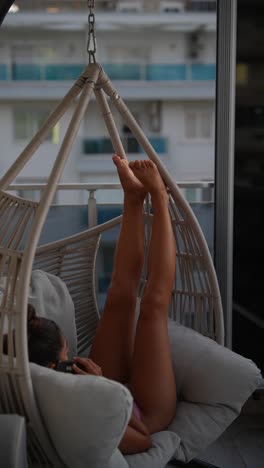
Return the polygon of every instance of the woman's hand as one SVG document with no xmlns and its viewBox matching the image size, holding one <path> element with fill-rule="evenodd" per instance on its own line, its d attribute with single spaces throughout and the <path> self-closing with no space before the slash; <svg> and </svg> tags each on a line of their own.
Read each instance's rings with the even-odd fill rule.
<svg viewBox="0 0 264 468">
<path fill-rule="evenodd" d="M 149 436 L 149 432 L 148 429 L 144 423 L 136 417 L 133 411 L 129 422 L 128 425 L 139 432 L 144 435 Z"/>
<path fill-rule="evenodd" d="M 132 427 L 128 425 L 128 426 L 119 445 L 119 448 L 123 454 L 133 454 L 145 452 L 150 449 L 153 445 L 150 435 L 144 435 Z"/>
<path fill-rule="evenodd" d="M 87 358 L 74 357 L 73 360 L 74 360 L 76 364 L 73 364 L 73 367 L 74 373 L 81 375 L 91 375 L 102 376 L 102 371 L 100 367 L 93 361 L 91 359 Z M 82 370 L 79 366 L 78 368 L 78 363 L 82 365 L 83 369 Z"/>
</svg>

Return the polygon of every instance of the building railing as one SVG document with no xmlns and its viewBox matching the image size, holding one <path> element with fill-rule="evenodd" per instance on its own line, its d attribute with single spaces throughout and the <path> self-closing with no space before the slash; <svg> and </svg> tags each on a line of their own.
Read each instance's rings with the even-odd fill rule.
<svg viewBox="0 0 264 468">
<path fill-rule="evenodd" d="M 104 190 L 119 190 L 122 188 L 120 184 L 114 184 L 98 183 L 94 184 L 84 183 L 70 183 L 64 184 L 62 183 L 58 185 L 57 191 L 84 191 L 88 192 L 87 206 L 88 212 L 88 223 L 89 227 L 95 226 L 97 224 L 98 216 L 98 204 L 96 200 L 96 192 Z M 182 190 L 188 201 L 193 204 L 197 203 L 201 204 L 210 204 L 214 203 L 214 181 L 183 181 L 178 183 L 179 188 Z M 18 195 L 23 197 L 25 193 L 27 198 L 30 193 L 38 192 L 39 195 L 45 188 L 47 184 L 41 183 L 25 183 L 27 184 L 19 183 L 14 183 L 9 186 L 8 190 L 14 192 Z M 107 196 L 104 202 L 104 204 L 107 204 Z M 190 191 L 191 196 L 188 196 L 188 191 Z M 32 198 L 36 201 L 36 196 Z M 195 196 L 195 191 L 197 192 L 197 196 Z"/>
<path fill-rule="evenodd" d="M 151 81 L 211 81 L 215 80 L 216 74 L 216 64 L 195 63 L 171 64 L 143 64 L 133 63 L 129 64 L 105 63 L 101 64 L 111 80 L 127 80 L 138 81 L 142 80 Z M 0 81 L 53 81 L 76 80 L 83 70 L 85 66 L 84 64 L 39 64 L 17 63 L 10 64 L 0 63 Z"/>
<path fill-rule="evenodd" d="M 120 184 L 91 184 L 81 183 L 73 184 L 59 184 L 58 190 L 66 191 L 84 191 L 88 192 L 87 205 L 83 202 L 75 205 L 55 204 L 51 206 L 45 223 L 42 232 L 39 244 L 41 245 L 61 239 L 81 232 L 90 227 L 90 228 L 105 222 L 121 215 L 123 210 L 123 198 Z M 210 181 L 206 182 L 182 182 L 177 185 L 188 195 L 188 191 L 199 191 L 199 201 L 190 202 L 191 207 L 199 222 L 203 231 L 212 255 L 214 248 L 214 183 Z M 99 256 L 101 259 L 98 266 L 98 299 L 100 310 L 105 300 L 105 295 L 110 283 L 114 248 L 116 243 L 119 231 L 119 227 L 117 226 L 102 234 Z M 39 199 L 40 192 L 45 188 L 45 184 L 12 184 L 8 189 L 19 195 L 37 201 L 35 195 L 36 191 Z M 120 191 L 116 204 L 110 200 L 109 192 L 113 190 Z M 100 199 L 100 191 L 107 191 L 107 196 L 99 203 L 96 198 Z"/>
<path fill-rule="evenodd" d="M 96 11 L 102 11 L 106 12 L 115 11 L 126 13 L 142 12 L 143 11 L 148 12 L 161 11 L 165 13 L 196 12 L 207 12 L 216 11 L 216 0 L 174 0 L 166 1 L 162 0 L 154 2 L 150 0 L 96 0 Z M 77 12 L 87 10 L 87 0 L 20 0 L 17 5 L 18 9 L 14 7 L 11 11 L 18 13 L 20 12 L 43 11 L 47 12 L 51 14 L 70 11 L 71 12 Z"/>
<path fill-rule="evenodd" d="M 83 141 L 83 153 L 86 155 L 109 154 L 113 154 L 113 148 L 111 140 L 108 138 L 88 138 Z M 120 138 L 127 154 L 143 154 L 144 152 L 136 139 L 132 136 L 124 136 Z M 149 141 L 157 153 L 161 155 L 167 154 L 168 150 L 168 142 L 167 138 L 162 137 L 158 137 L 148 136 Z"/>
</svg>

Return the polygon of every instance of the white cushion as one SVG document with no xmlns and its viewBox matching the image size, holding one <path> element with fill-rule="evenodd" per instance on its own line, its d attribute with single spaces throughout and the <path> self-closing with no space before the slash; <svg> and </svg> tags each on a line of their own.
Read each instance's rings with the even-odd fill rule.
<svg viewBox="0 0 264 468">
<path fill-rule="evenodd" d="M 127 464 L 121 454 L 116 450 L 129 421 L 132 409 L 132 398 L 130 392 L 122 385 L 102 377 L 92 376 L 83 376 L 60 373 L 34 364 L 30 364 L 34 391 L 40 412 L 55 447 L 58 453 L 68 468 L 126 468 Z"/>
<path fill-rule="evenodd" d="M 213 341 L 188 328 L 182 326 L 173 321 L 169 321 L 169 333 L 173 363 L 177 387 L 178 399 L 176 415 L 166 431 L 153 435 L 154 446 L 148 452 L 124 457 L 116 448 L 122 436 L 120 430 L 113 441 L 115 419 L 110 418 L 109 424 L 105 426 L 103 414 L 107 415 L 111 405 L 102 395 L 106 389 L 110 397 L 113 388 L 126 389 L 121 385 L 103 378 L 64 375 L 45 369 L 49 374 L 49 378 L 41 372 L 32 373 L 34 386 L 41 411 L 58 452 L 70 468 L 105 468 L 127 468 L 127 464 L 131 468 L 163 468 L 173 456 L 177 459 L 186 463 L 195 457 L 220 436 L 238 415 L 243 405 L 260 383 L 261 379 L 260 371 L 253 362 L 217 344 Z M 64 395 L 57 411 L 50 404 L 50 392 Z M 71 409 L 69 420 L 62 414 L 66 407 Z M 62 328 L 63 312 L 59 318 L 52 317 Z M 95 381 L 99 381 L 100 390 L 97 396 Z M 80 379 L 93 379 L 89 382 L 78 383 Z M 69 421 L 73 430 L 66 430 Z M 122 427 L 124 432 L 129 418 Z M 127 390 L 127 395 L 131 404 L 131 396 Z M 119 406 L 116 400 L 116 413 Z M 102 382 L 107 382 L 105 389 Z M 92 431 L 95 426 L 96 432 Z M 75 401 L 73 406 L 71 400 Z"/>
<path fill-rule="evenodd" d="M 183 462 L 187 462 L 198 455 L 208 446 L 217 439 L 239 414 L 243 405 L 253 392 L 259 385 L 261 381 L 261 372 L 252 361 L 237 354 L 192 330 L 169 320 L 169 332 L 172 356 L 177 388 L 178 400 L 175 418 L 167 429 L 174 432 L 180 437 L 180 446 L 175 452 L 175 457 Z"/>
<path fill-rule="evenodd" d="M 32 273 L 28 301 L 35 307 L 37 315 L 53 320 L 61 329 L 68 342 L 69 348 L 69 358 L 77 355 L 77 335 L 76 330 L 74 305 L 66 285 L 59 277 L 41 270 L 34 270 Z"/>
<path fill-rule="evenodd" d="M 0 464 L 2 468 L 28 468 L 26 448 L 26 429 L 25 418 L 16 414 L 0 414 Z"/>
<path fill-rule="evenodd" d="M 129 468 L 129 466 L 127 462 L 121 452 L 117 449 L 116 448 L 110 459 L 108 466 L 108 468 Z"/>
<path fill-rule="evenodd" d="M 66 284 L 58 277 L 52 274 L 47 273 L 41 270 L 33 270 L 31 277 L 31 281 L 29 291 L 28 302 L 32 304 L 35 307 L 37 315 L 53 320 L 61 328 L 62 332 L 67 339 L 69 347 L 69 358 L 77 355 L 77 335 L 76 330 L 74 305 Z M 4 289 L 5 291 L 6 279 L 7 278 L 3 277 L 0 280 L 0 302 L 1 302 Z M 4 333 L 7 333 L 8 327 L 8 322 L 7 317 L 5 317 L 3 327 Z"/>
</svg>

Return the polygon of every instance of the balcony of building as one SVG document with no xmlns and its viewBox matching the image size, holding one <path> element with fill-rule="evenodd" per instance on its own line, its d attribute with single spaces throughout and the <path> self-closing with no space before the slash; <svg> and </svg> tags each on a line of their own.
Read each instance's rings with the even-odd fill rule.
<svg viewBox="0 0 264 468">
<path fill-rule="evenodd" d="M 119 63 L 103 63 L 102 66 L 110 79 L 120 81 L 211 81 L 215 81 L 216 71 L 216 65 L 211 63 L 204 63 L 156 64 L 127 63 L 123 64 Z M 86 64 L 70 64 L 48 63 L 0 63 L 0 81 L 67 81 L 76 80 L 83 70 Z"/>
<path fill-rule="evenodd" d="M 81 141 L 81 156 L 79 160 L 78 169 L 81 174 L 98 174 L 102 177 L 103 174 L 115 174 L 115 169 L 112 163 L 111 156 L 114 150 L 110 138 L 102 137 L 96 138 L 86 138 Z M 121 136 L 123 146 L 130 160 L 139 159 L 144 158 L 144 152 L 135 138 L 130 134 Z M 160 136 L 147 135 L 149 142 L 162 159 L 164 160 L 168 159 L 168 137 Z"/>
<path fill-rule="evenodd" d="M 138 64 L 102 63 L 103 67 L 111 80 L 117 82 L 117 88 L 122 97 L 126 99 L 148 100 L 157 99 L 163 100 L 170 99 L 185 100 L 202 99 L 215 99 L 215 78 L 216 68 L 215 64 L 194 63 L 170 64 Z M 36 64 L 18 63 L 14 64 L 0 63 L 0 97 L 1 101 L 10 100 L 29 99 L 33 100 L 50 99 L 57 99 L 64 96 L 68 90 L 70 81 L 76 80 L 84 68 L 84 64 Z"/>
<path fill-rule="evenodd" d="M 96 0 L 96 11 L 116 11 L 128 14 L 136 12 L 146 12 L 157 11 L 167 13 L 180 13 L 185 11 L 190 12 L 216 12 L 216 0 L 141 0 Z M 50 14 L 54 14 L 60 12 L 75 12 L 82 11 L 87 9 L 87 0 L 17 0 L 11 9 L 11 13 L 19 13 L 37 11 L 44 11 Z"/>
<path fill-rule="evenodd" d="M 195 32 L 199 31 L 216 32 L 216 0 L 205 1 L 201 0 L 147 1 L 143 2 L 131 1 L 110 2 L 97 0 L 95 6 L 96 30 L 112 32 L 120 31 L 127 32 L 127 28 L 136 32 L 140 29 L 148 30 L 163 31 Z M 45 31 L 87 31 L 87 16 L 88 12 L 87 1 L 74 2 L 66 1 L 22 1 L 14 3 L 12 9 L 14 13 L 9 13 L 6 17 L 2 29 L 7 31 L 11 28 L 32 30 Z"/>
<path fill-rule="evenodd" d="M 113 154 L 113 148 L 111 140 L 108 138 L 93 138 L 91 139 L 85 139 L 83 142 L 83 154 L 91 156 L 101 154 Z M 133 136 L 122 136 L 121 139 L 125 150 L 127 154 L 142 155 L 143 151 L 138 142 Z M 152 146 L 157 153 L 161 156 L 167 155 L 168 149 L 167 138 L 163 137 L 152 136 L 148 136 L 149 141 Z"/>
</svg>

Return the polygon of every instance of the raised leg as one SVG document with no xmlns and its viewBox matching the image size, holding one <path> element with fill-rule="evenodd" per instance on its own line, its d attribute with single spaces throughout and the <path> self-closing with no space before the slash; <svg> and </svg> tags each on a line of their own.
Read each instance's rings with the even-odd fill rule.
<svg viewBox="0 0 264 468">
<path fill-rule="evenodd" d="M 176 257 L 175 242 L 168 207 L 168 194 L 155 164 L 151 161 L 138 161 L 129 165 L 134 173 L 150 193 L 154 211 L 154 215 L 148 263 L 148 278 L 141 304 L 141 309 L 136 332 L 133 360 L 129 385 L 132 394 L 142 413 L 142 419 L 151 433 L 163 430 L 169 423 L 175 414 L 176 406 L 176 388 L 169 344 L 167 320 L 168 314 L 168 307 L 172 290 L 176 264 Z"/>
<path fill-rule="evenodd" d="M 143 203 L 146 193 L 143 186 L 130 169 L 127 162 L 114 155 L 113 160 L 116 166 L 124 192 L 124 208 L 121 229 L 115 253 L 113 273 L 103 313 L 99 323 L 91 351 L 90 356 L 101 367 L 104 376 L 124 383 L 128 381 L 131 366 L 134 344 L 135 309 L 136 305 L 136 294 L 144 260 Z"/>
</svg>

